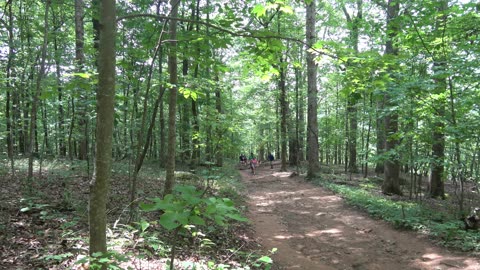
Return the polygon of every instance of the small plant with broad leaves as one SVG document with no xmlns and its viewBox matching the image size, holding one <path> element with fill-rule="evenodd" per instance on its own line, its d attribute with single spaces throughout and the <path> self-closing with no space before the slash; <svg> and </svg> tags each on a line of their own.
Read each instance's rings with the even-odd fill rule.
<svg viewBox="0 0 480 270">
<path fill-rule="evenodd" d="M 141 204 L 141 208 L 145 211 L 162 211 L 159 221 L 161 226 L 170 231 L 179 228 L 189 225 L 206 225 L 207 221 L 212 221 L 216 224 L 222 226 L 226 226 L 226 220 L 229 219 L 240 221 L 247 221 L 234 206 L 233 201 L 227 198 L 217 198 L 213 197 L 207 198 L 202 197 L 204 192 L 195 188 L 194 186 L 177 186 L 174 190 L 174 194 L 168 194 L 163 199 L 157 198 L 149 199 L 154 203 L 148 204 Z"/>
<path fill-rule="evenodd" d="M 234 207 L 233 201 L 227 198 L 214 198 L 216 197 L 203 198 L 206 192 L 198 189 L 193 186 L 175 186 L 173 194 L 166 195 L 163 199 L 157 198 L 150 199 L 151 203 L 144 203 L 139 206 L 145 211 L 160 211 L 159 224 L 164 228 L 170 231 L 173 231 L 176 238 L 181 230 L 187 230 L 194 226 L 205 226 L 212 223 L 221 226 L 228 226 L 227 220 L 233 220 L 245 222 L 247 219 L 241 215 L 240 211 Z M 174 242 L 171 247 L 170 266 L 171 270 L 174 268 L 173 263 L 175 256 L 175 249 L 176 243 Z"/>
<path fill-rule="evenodd" d="M 115 252 L 109 252 L 105 253 L 97 252 L 92 254 L 92 255 L 88 257 L 84 257 L 75 263 L 83 266 L 88 265 L 88 269 L 93 270 L 107 269 L 110 270 L 121 270 L 120 263 L 129 261 L 128 257 L 122 254 Z"/>
</svg>

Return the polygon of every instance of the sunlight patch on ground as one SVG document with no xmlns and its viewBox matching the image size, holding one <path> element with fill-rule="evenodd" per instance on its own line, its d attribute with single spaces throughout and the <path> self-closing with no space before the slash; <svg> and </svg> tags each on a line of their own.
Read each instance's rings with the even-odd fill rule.
<svg viewBox="0 0 480 270">
<path fill-rule="evenodd" d="M 467 260 L 462 263 L 458 263 L 458 258 L 447 256 L 443 256 L 436 253 L 427 253 L 421 256 L 421 264 L 426 265 L 430 267 L 438 267 L 438 265 L 445 265 L 456 268 L 461 269 L 469 269 L 467 270 L 474 269 L 479 269 L 480 263 Z"/>
<path fill-rule="evenodd" d="M 291 211 L 294 213 L 304 215 L 311 215 L 311 212 L 309 211 Z"/>
<path fill-rule="evenodd" d="M 306 234 L 306 236 L 311 237 L 315 237 L 320 236 L 326 234 L 332 234 L 330 235 L 337 234 L 341 234 L 342 232 L 341 230 L 334 228 L 330 229 L 324 230 L 319 230 L 311 232 Z"/>
<path fill-rule="evenodd" d="M 439 255 L 434 253 L 430 253 L 428 254 L 424 254 L 422 257 L 422 259 L 431 260 L 433 260 L 438 259 L 443 257 Z"/>
<path fill-rule="evenodd" d="M 287 240 L 293 238 L 293 236 L 291 235 L 278 235 L 274 236 L 274 239 L 285 240 Z"/>
<path fill-rule="evenodd" d="M 289 172 L 277 172 L 272 174 L 273 176 L 283 178 L 288 177 L 293 173 Z"/>
<path fill-rule="evenodd" d="M 322 201 L 333 202 L 339 201 L 342 200 L 340 197 L 336 196 L 321 196 L 323 197 L 319 197 Z"/>
</svg>

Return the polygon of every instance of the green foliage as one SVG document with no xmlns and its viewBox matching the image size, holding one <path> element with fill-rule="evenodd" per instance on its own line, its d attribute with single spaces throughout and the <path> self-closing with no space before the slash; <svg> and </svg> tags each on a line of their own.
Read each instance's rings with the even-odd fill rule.
<svg viewBox="0 0 480 270">
<path fill-rule="evenodd" d="M 84 257 L 76 262 L 76 264 L 89 264 L 89 269 L 96 270 L 104 269 L 105 268 L 111 270 L 119 270 L 123 269 L 118 265 L 122 262 L 125 262 L 129 260 L 127 256 L 120 254 L 116 252 L 109 252 L 105 253 L 97 252 L 88 257 Z"/>
<path fill-rule="evenodd" d="M 194 186 L 176 186 L 174 189 L 174 194 L 168 194 L 163 199 L 157 198 L 149 199 L 154 203 L 150 204 L 141 203 L 141 208 L 145 211 L 162 211 L 159 222 L 166 230 L 172 230 L 189 225 L 207 225 L 206 220 L 213 221 L 216 225 L 225 226 L 227 218 L 239 221 L 247 221 L 234 206 L 233 202 L 227 198 L 220 199 L 212 197 L 208 198 L 202 198 L 204 192 L 196 189 Z"/>
</svg>

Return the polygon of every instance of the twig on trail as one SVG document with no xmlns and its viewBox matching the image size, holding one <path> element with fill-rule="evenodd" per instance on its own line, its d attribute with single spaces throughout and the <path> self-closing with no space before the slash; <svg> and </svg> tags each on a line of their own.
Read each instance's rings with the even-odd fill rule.
<svg viewBox="0 0 480 270">
<path fill-rule="evenodd" d="M 442 264 L 443 264 L 450 267 L 459 268 L 460 270 L 461 267 L 452 263 L 444 262 L 439 263 Z"/>
</svg>

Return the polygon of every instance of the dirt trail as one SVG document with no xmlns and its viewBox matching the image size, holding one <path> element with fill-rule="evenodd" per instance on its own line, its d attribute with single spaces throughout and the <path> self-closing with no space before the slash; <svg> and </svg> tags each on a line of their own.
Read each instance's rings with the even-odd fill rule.
<svg viewBox="0 0 480 270">
<path fill-rule="evenodd" d="M 252 221 L 255 231 L 255 236 L 266 249 L 279 248 L 273 257 L 275 264 L 273 269 L 284 269 L 327 270 L 331 269 L 380 270 L 392 270 L 423 269 L 434 270 L 457 269 L 480 270 L 480 259 L 454 252 L 436 246 L 427 240 L 413 233 L 398 231 L 382 221 L 371 219 L 365 214 L 347 205 L 342 199 L 331 192 L 305 182 L 302 177 L 289 177 L 291 173 L 280 173 L 276 168 L 272 170 L 268 166 L 257 169 L 257 174 L 253 175 L 247 170 L 241 170 L 242 177 L 246 185 L 249 199 L 249 217 Z"/>
</svg>

